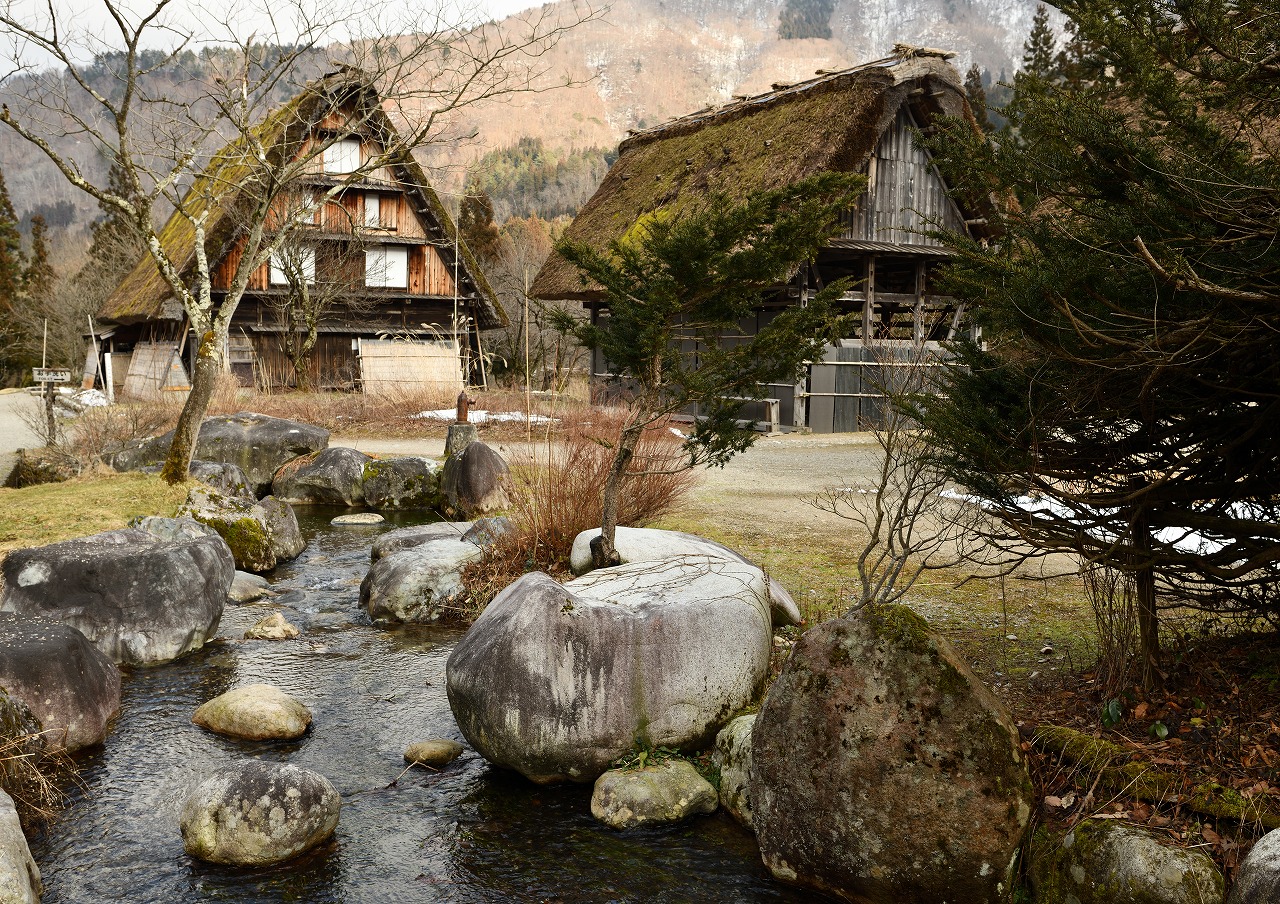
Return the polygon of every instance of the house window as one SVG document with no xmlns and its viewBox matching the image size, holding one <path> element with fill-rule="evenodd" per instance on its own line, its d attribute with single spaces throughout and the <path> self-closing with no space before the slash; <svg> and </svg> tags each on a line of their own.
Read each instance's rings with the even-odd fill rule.
<svg viewBox="0 0 1280 904">
<path fill-rule="evenodd" d="M 324 150 L 324 168 L 326 173 L 340 174 L 356 172 L 361 164 L 361 144 L 358 138 L 349 138 L 335 141 Z"/>
<path fill-rule="evenodd" d="M 274 286 L 286 286 L 303 282 L 308 285 L 315 283 L 315 249 L 311 247 L 292 247 L 277 250 L 270 258 L 270 284 Z"/>
<path fill-rule="evenodd" d="M 364 195 L 364 225 L 369 228 L 381 228 L 380 199 L 376 193 L 368 193 Z"/>
<path fill-rule="evenodd" d="M 407 288 L 407 267 L 408 251 L 406 247 L 382 245 L 370 248 L 366 252 L 366 285 L 370 287 Z"/>
</svg>

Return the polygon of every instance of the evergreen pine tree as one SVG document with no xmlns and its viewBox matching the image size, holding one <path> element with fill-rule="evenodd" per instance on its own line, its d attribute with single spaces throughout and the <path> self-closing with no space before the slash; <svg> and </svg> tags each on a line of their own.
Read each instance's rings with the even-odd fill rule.
<svg viewBox="0 0 1280 904">
<path fill-rule="evenodd" d="M 1056 36 L 1049 22 L 1049 12 L 1047 6 L 1042 3 L 1037 6 L 1033 19 L 1032 28 L 1024 45 L 1021 74 L 1046 79 L 1053 78 L 1056 73 L 1056 61 L 1057 57 Z"/>
<path fill-rule="evenodd" d="M 90 287 L 105 286 L 108 293 L 141 258 L 146 250 L 136 227 L 115 207 L 98 202 L 103 216 L 91 225 L 92 240 L 89 250 L 89 261 L 77 276 L 77 282 Z M 118 164 L 113 163 L 108 176 L 108 188 L 110 192 L 124 197 L 128 197 L 127 181 Z M 105 291 L 100 295 L 105 299 Z"/>
<path fill-rule="evenodd" d="M 458 227 L 463 240 L 469 249 L 482 260 L 486 262 L 496 260 L 501 251 L 501 236 L 498 228 L 494 221 L 494 211 L 492 202 L 487 193 L 473 181 L 469 186 L 460 204 Z"/>
<path fill-rule="evenodd" d="M 835 5 L 834 0 L 786 0 L 779 22 L 778 35 L 782 40 L 815 38 L 822 39 L 830 39 L 832 35 L 830 21 Z"/>
<path fill-rule="evenodd" d="M 1260 1 L 1225 5 L 1191 0 L 1176 13 L 1155 0 L 1117 6 L 1104 0 L 1065 0 L 1092 70 L 1111 73 L 1106 83 L 1056 84 L 1045 78 L 1022 78 L 1010 114 L 1017 139 L 994 146 L 961 122 L 928 142 L 949 183 L 972 198 L 1017 196 L 1023 203 L 990 215 L 1003 240 L 987 248 L 958 238 L 946 288 L 979 311 L 985 346 L 963 346 L 944 395 L 923 401 L 921 415 L 952 478 L 987 500 L 1013 551 L 1066 552 L 1125 577 L 1136 612 L 1140 678 L 1157 685 L 1160 674 L 1159 611 L 1186 605 L 1277 617 L 1276 564 L 1280 556 L 1280 365 L 1280 248 L 1275 241 L 1280 172 L 1263 123 L 1280 120 L 1275 75 L 1265 62 L 1280 39 L 1280 23 Z"/>
<path fill-rule="evenodd" d="M 0 172 L 0 321 L 0 329 L 4 329 L 13 310 L 21 288 L 24 264 L 18 220 L 9 195 L 2 172 Z"/>
<path fill-rule="evenodd" d="M 48 305 L 53 296 L 56 279 L 56 273 L 50 261 L 47 225 L 43 216 L 37 215 L 32 218 L 31 228 L 32 232 L 30 256 L 22 278 L 22 291 L 27 301 L 35 307 L 42 308 Z"/>
<path fill-rule="evenodd" d="M 975 62 L 969 69 L 966 74 L 964 83 L 965 93 L 973 114 L 979 126 L 986 132 L 991 132 L 994 128 L 988 115 L 986 91 L 983 85 L 983 77 L 981 71 Z"/>
</svg>

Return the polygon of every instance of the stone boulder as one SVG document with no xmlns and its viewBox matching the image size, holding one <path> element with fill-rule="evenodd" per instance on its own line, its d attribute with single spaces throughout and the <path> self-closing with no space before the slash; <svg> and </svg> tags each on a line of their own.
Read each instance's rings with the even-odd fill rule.
<svg viewBox="0 0 1280 904">
<path fill-rule="evenodd" d="M 1146 829 L 1091 818 L 1080 823 L 1062 837 L 1050 837 L 1048 831 L 1038 831 L 1031 851 L 1029 869 L 1034 901 L 1050 904 L 1075 900 L 1082 904 L 1223 904 L 1225 880 L 1207 853 L 1192 849 L 1170 847 L 1160 843 L 1158 835 Z M 1269 896 L 1257 900 L 1271 902 L 1277 899 Z"/>
<path fill-rule="evenodd" d="M 215 863 L 258 867 L 287 860 L 320 844 L 332 836 L 338 823 L 342 798 L 325 776 L 293 765 L 252 761 L 224 768 L 194 786 L 184 805 L 180 824 L 185 850 L 193 857 Z"/>
<path fill-rule="evenodd" d="M 480 558 L 483 553 L 479 546 L 456 537 L 429 541 L 379 558 L 372 566 L 360 587 L 360 601 L 376 624 L 413 623 L 421 624 L 438 621 L 450 606 L 460 600 L 464 590 L 461 579 L 461 571 L 466 564 Z"/>
<path fill-rule="evenodd" d="M 456 759 L 464 750 L 463 746 L 455 741 L 443 739 L 432 739 L 411 744 L 404 752 L 404 758 L 406 762 L 423 764 L 434 767 L 442 767 Z"/>
<path fill-rule="evenodd" d="M 296 517 L 291 507 L 271 496 L 258 501 L 222 495 L 202 485 L 191 490 L 179 514 L 189 517 L 213 529 L 225 540 L 232 553 L 236 567 L 249 572 L 269 571 L 280 563 L 296 557 L 305 547 Z"/>
<path fill-rule="evenodd" d="M 227 597 L 234 602 L 241 603 L 253 602 L 273 594 L 268 581 L 260 576 L 242 571 L 236 571 Z"/>
<path fill-rule="evenodd" d="M 1237 870 L 1233 887 L 1227 904 L 1273 904 L 1280 899 L 1280 830 L 1273 830 L 1257 841 Z"/>
<path fill-rule="evenodd" d="M 370 456 L 350 448 L 336 447 L 294 459 L 282 465 L 273 477 L 271 493 L 274 497 L 287 504 L 321 504 L 357 507 L 365 505 L 364 475 L 366 465 L 372 461 Z"/>
<path fill-rule="evenodd" d="M 0 901 L 4 904 L 39 904 L 43 890 L 39 869 L 31 854 L 12 798 L 0 789 Z"/>
<path fill-rule="evenodd" d="M 631 563 L 666 560 L 688 555 L 712 557 L 754 565 L 749 560 L 725 546 L 695 535 L 681 532 L 644 528 L 617 527 L 615 531 L 615 547 L 623 563 Z M 769 584 L 772 619 L 775 626 L 797 625 L 802 622 L 802 616 L 796 603 L 787 590 L 776 580 L 770 579 Z M 580 532 L 575 538 L 571 549 L 570 566 L 574 573 L 580 575 L 593 570 L 590 542 L 601 534 L 601 529 L 595 528 Z"/>
<path fill-rule="evenodd" d="M 510 506 L 507 490 L 510 480 L 509 466 L 497 452 L 482 442 L 472 442 L 459 453 L 446 460 L 441 479 L 441 492 L 446 512 L 454 517 L 469 518 L 505 509 Z"/>
<path fill-rule="evenodd" d="M 165 540 L 145 531 L 130 528 L 8 553 L 0 567 L 3 583 L 0 611 L 61 623 L 76 628 L 114 662 L 135 665 L 167 661 L 201 646 L 215 634 L 234 575 L 233 559 L 226 543 L 219 537 L 206 534 L 185 539 Z"/>
<path fill-rule="evenodd" d="M 714 812 L 717 806 L 716 791 L 689 762 L 679 759 L 670 759 L 651 766 L 635 769 L 606 771 L 596 780 L 591 801 L 591 813 L 598 821 L 620 830 L 649 825 L 679 822 L 694 815 Z"/>
<path fill-rule="evenodd" d="M 244 640 L 283 640 L 296 638 L 300 633 L 298 628 L 286 620 L 283 614 L 279 612 L 273 612 L 253 624 L 244 634 Z"/>
<path fill-rule="evenodd" d="M 178 542 L 205 537 L 220 537 L 217 531 L 187 516 L 172 518 L 157 516 L 140 516 L 129 521 L 129 527 L 143 530 L 161 540 L 168 542 Z"/>
<path fill-rule="evenodd" d="M 469 521 L 461 522 L 439 522 L 396 529 L 382 534 L 373 543 L 371 549 L 371 561 L 375 563 L 380 559 L 393 553 L 419 546 L 425 543 L 447 539 L 462 540 L 474 523 Z"/>
<path fill-rule="evenodd" d="M 756 715 L 745 715 L 734 719 L 717 735 L 711 761 L 720 771 L 718 797 L 720 805 L 741 824 L 748 829 L 753 828 L 750 800 L 749 782 L 751 761 L 751 734 L 756 719 Z"/>
<path fill-rule="evenodd" d="M 930 632 L 926 621 L 903 606 L 826 622 L 802 635 L 764 701 L 753 728 L 749 791 L 753 823 L 764 862 L 776 878 L 803 884 L 852 901 L 893 901 L 902 904 L 1003 901 L 1009 899 L 1021 844 L 1032 813 L 1034 794 L 1016 729 L 1005 709 L 946 642 Z"/>
<path fill-rule="evenodd" d="M 188 472 L 191 479 L 207 485 L 225 495 L 250 499 L 255 499 L 256 495 L 253 487 L 242 470 L 234 464 L 219 462 L 194 460 L 190 463 Z M 140 468 L 142 472 L 159 474 L 163 468 L 161 464 Z"/>
<path fill-rule="evenodd" d="M 366 504 L 374 509 L 435 509 L 441 507 L 443 501 L 440 492 L 440 480 L 441 464 L 433 459 L 414 456 L 386 459 L 371 459 L 364 467 L 364 492 Z"/>
<path fill-rule="evenodd" d="M 509 518 L 502 516 L 478 519 L 463 535 L 462 539 L 473 543 L 485 549 L 495 546 L 500 540 L 515 533 L 516 529 Z"/>
<path fill-rule="evenodd" d="M 192 717 L 193 723 L 212 732 L 243 740 L 290 740 L 304 735 L 313 720 L 310 711 L 300 701 L 269 684 L 251 684 L 233 689 L 210 700 L 198 707 Z"/>
<path fill-rule="evenodd" d="M 592 781 L 635 746 L 701 749 L 710 743 L 729 716 L 753 700 L 768 673 L 772 640 L 764 575 L 753 567 L 717 559 L 685 559 L 678 562 L 632 564 L 597 572 L 561 585 L 542 573 L 525 574 L 493 600 L 454 649 L 446 666 L 447 691 L 453 713 L 467 742 L 491 762 L 520 772 L 535 782 Z"/>
<path fill-rule="evenodd" d="M 338 526 L 359 527 L 376 525 L 384 523 L 385 519 L 382 515 L 371 512 L 361 512 L 337 516 L 330 521 L 331 525 Z"/>
<path fill-rule="evenodd" d="M 35 619 L 19 619 L 10 613 L 0 616 L 0 683 L 12 697 L 24 702 L 43 727 L 46 743 L 53 749 L 73 751 L 103 743 L 107 735 L 108 725 L 119 711 L 121 699 L 121 679 L 118 667 L 72 626 Z"/>
<path fill-rule="evenodd" d="M 50 748 L 39 721 L 23 701 L 10 695 L 0 686 L 0 741 L 8 751 L 8 755 L 0 758 L 0 785 L 13 790 L 29 788 L 38 790 L 47 779 L 40 771 L 43 760 Z"/>
<path fill-rule="evenodd" d="M 322 450 L 328 446 L 329 431 L 309 425 L 250 412 L 241 412 L 234 415 L 210 417 L 203 421 L 194 450 L 194 459 L 233 464 L 242 470 L 256 495 L 269 494 L 275 472 L 286 462 L 294 458 Z M 135 444 L 112 457 L 111 464 L 117 471 L 138 470 L 150 465 L 163 463 L 173 438 L 173 430 L 163 435 Z"/>
</svg>

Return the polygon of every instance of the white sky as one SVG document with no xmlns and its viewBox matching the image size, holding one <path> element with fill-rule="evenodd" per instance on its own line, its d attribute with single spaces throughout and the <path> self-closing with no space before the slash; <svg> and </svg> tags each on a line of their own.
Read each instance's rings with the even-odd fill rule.
<svg viewBox="0 0 1280 904">
<path fill-rule="evenodd" d="M 293 40 L 309 29 L 321 37 L 321 44 L 353 37 L 410 32 L 418 26 L 457 25 L 501 18 L 521 10 L 541 5 L 539 0 L 327 0 L 170 0 L 150 25 L 144 46 L 166 49 L 177 43 L 180 35 L 193 34 L 198 42 L 225 42 L 231 34 L 244 38 L 251 35 L 277 44 Z M 51 7 L 62 39 L 78 48 L 75 57 L 83 62 L 102 50 L 117 49 L 122 45 L 121 33 L 109 9 L 108 2 L 133 26 L 165 0 L 0 0 L 0 17 L 11 18 L 23 26 L 47 33 Z M 27 62 L 47 62 L 51 59 L 28 46 L 21 48 L 11 29 L 0 25 L 0 55 L 13 56 L 16 50 Z"/>
</svg>

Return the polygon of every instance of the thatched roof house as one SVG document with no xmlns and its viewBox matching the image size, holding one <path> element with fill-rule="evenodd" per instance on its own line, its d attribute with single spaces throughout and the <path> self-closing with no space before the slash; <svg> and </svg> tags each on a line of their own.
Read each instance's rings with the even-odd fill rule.
<svg viewBox="0 0 1280 904">
<path fill-rule="evenodd" d="M 863 280 L 845 307 L 863 310 L 862 330 L 796 387 L 773 387 L 769 393 L 780 397 L 774 408 L 784 424 L 824 430 L 857 428 L 879 403 L 867 400 L 856 363 L 871 361 L 870 347 L 889 348 L 901 341 L 942 339 L 960 326 L 961 316 L 948 299 L 932 293 L 932 273 L 947 251 L 925 232 L 938 227 L 983 237 L 986 224 L 981 212 L 963 210 L 910 130 L 927 130 L 937 116 L 971 117 L 959 75 L 943 51 L 899 46 L 892 57 L 789 85 L 775 85 L 771 92 L 691 114 L 626 138 L 605 180 L 568 228 L 567 238 L 603 249 L 642 216 L 661 209 L 676 213 L 712 193 L 740 197 L 756 191 L 779 188 L 825 170 L 868 174 L 869 186 L 857 207 L 846 214 L 844 233 L 832 241 L 813 266 L 798 267 L 795 283 L 781 288 L 775 306 L 792 304 L 824 282 L 847 274 Z M 598 318 L 602 313 L 600 288 L 584 284 L 573 266 L 553 252 L 533 283 L 532 294 L 542 299 L 580 301 Z M 603 376 L 605 362 L 595 361 L 594 370 Z"/>
<path fill-rule="evenodd" d="M 375 88 L 355 71 L 343 70 L 314 81 L 255 128 L 275 173 L 283 161 L 308 160 L 283 197 L 282 208 L 341 189 L 316 209 L 303 241 L 310 246 L 309 278 L 331 294 L 340 285 L 349 297 L 334 297 L 322 317 L 312 363 L 318 383 L 332 385 L 370 384 L 368 358 L 383 352 L 386 335 L 395 334 L 403 341 L 393 350 L 403 359 L 424 348 L 407 334 L 426 325 L 438 346 L 441 335 L 458 344 L 446 369 L 460 372 L 476 331 L 500 326 L 505 320 L 492 291 L 423 170 L 410 152 L 392 153 L 383 166 L 362 168 L 361 161 L 379 160 L 402 144 Z M 175 212 L 160 232 L 159 239 L 182 275 L 194 279 L 196 258 L 194 219 L 208 210 L 204 231 L 215 305 L 226 292 L 239 261 L 248 217 L 264 168 L 254 158 L 248 142 L 240 139 L 219 151 L 182 197 L 183 212 Z M 183 384 L 181 355 L 187 326 L 182 309 L 148 254 L 125 277 L 99 310 L 98 319 L 115 328 L 107 335 L 117 383 L 142 396 Z M 230 359 L 242 381 L 277 387 L 293 381 L 280 345 L 283 332 L 296 329 L 283 314 L 290 288 L 275 261 L 256 269 L 232 321 Z M 412 363 L 401 367 L 408 385 L 421 368 Z M 456 309 L 466 318 L 467 326 L 455 332 L 453 316 Z M 382 269 L 365 268 L 365 259 L 378 261 Z"/>
</svg>

